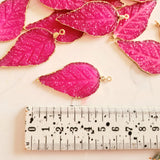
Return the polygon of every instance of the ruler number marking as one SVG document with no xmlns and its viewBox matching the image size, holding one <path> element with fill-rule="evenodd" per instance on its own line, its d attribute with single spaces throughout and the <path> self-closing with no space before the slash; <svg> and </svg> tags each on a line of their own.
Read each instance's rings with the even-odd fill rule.
<svg viewBox="0 0 160 160">
<path fill-rule="evenodd" d="M 35 132 L 36 131 L 36 127 L 28 127 L 28 131 L 33 132 Z"/>
</svg>

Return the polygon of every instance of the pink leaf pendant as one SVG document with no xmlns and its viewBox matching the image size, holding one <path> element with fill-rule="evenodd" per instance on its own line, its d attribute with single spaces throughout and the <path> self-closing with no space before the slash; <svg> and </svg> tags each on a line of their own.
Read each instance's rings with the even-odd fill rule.
<svg viewBox="0 0 160 160">
<path fill-rule="evenodd" d="M 34 28 L 44 28 L 48 30 L 53 33 L 56 32 L 57 32 L 61 29 L 64 29 L 65 31 L 65 35 L 61 35 L 57 37 L 57 41 L 64 42 L 72 42 L 77 39 L 82 37 L 83 33 L 83 32 L 76 30 L 62 24 L 57 21 L 56 20 L 57 17 L 67 12 L 65 11 L 57 11 L 53 13 L 48 17 L 46 17 L 46 18 L 34 23 L 30 24 L 24 28 L 28 29 L 27 30 Z"/>
<path fill-rule="evenodd" d="M 51 56 L 55 49 L 55 40 L 53 37 L 53 36 L 57 36 L 55 38 L 58 36 L 58 33 L 54 35 L 47 31 L 48 30 L 40 29 L 33 29 L 21 35 L 18 39 L 16 43 L 11 49 L 6 56 L 3 57 L 0 61 L 0 66 L 21 66 L 36 65 L 44 62 L 47 61 L 50 56 Z"/>
<path fill-rule="evenodd" d="M 130 17 L 127 19 L 120 20 L 120 21 L 114 33 L 118 38 L 125 40 L 131 40 L 136 38 L 142 34 L 146 28 L 148 23 L 148 20 L 152 11 L 156 5 L 156 0 L 155 0 L 148 2 L 144 3 L 140 3 L 134 4 L 133 5 L 124 7 L 119 10 L 119 14 L 122 15 L 127 15 Z"/>
<path fill-rule="evenodd" d="M 139 41 L 134 42 L 132 41 L 122 41 L 122 40 L 117 42 L 119 46 L 134 62 L 144 71 L 148 73 L 155 74 L 160 74 L 160 43 L 152 40 L 146 40 L 141 42 Z"/>
<path fill-rule="evenodd" d="M 48 75 L 42 76 L 39 79 L 41 83 L 52 88 L 56 90 L 64 93 L 69 95 L 73 97 L 83 98 L 88 96 L 94 93 L 99 88 L 100 80 L 100 76 L 98 71 L 95 67 L 90 64 L 81 62 L 76 62 L 78 63 L 73 63 L 66 65 L 63 69 Z"/>
<path fill-rule="evenodd" d="M 5 41 L 13 39 L 17 37 L 20 33 L 23 28 L 25 20 L 25 15 L 26 7 L 28 3 L 29 0 L 6 0 L 0 4 L 0 41 Z"/>
<path fill-rule="evenodd" d="M 98 2 L 94 1 L 96 2 L 91 2 L 87 3 L 82 7 L 74 11 L 64 14 L 57 18 L 58 21 L 63 24 L 69 26 L 73 28 L 89 34 L 95 36 L 102 36 L 109 33 L 113 31 L 117 25 L 118 17 L 117 11 L 112 7 L 112 5 L 106 2 Z"/>
<path fill-rule="evenodd" d="M 73 10 L 78 8 L 85 4 L 85 0 L 66 0 L 68 1 L 64 0 L 40 0 L 42 3 L 49 7 L 54 8 L 52 9 L 63 10 Z"/>
</svg>

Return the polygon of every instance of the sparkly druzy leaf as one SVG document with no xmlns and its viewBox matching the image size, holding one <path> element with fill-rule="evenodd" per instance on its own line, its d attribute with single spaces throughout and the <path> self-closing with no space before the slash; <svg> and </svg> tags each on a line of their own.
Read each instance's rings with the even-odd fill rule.
<svg viewBox="0 0 160 160">
<path fill-rule="evenodd" d="M 134 39 L 143 33 L 147 26 L 150 15 L 156 4 L 156 0 L 154 0 L 149 2 L 143 3 L 137 3 L 133 5 L 124 7 L 119 10 L 119 14 L 122 15 L 128 14 L 129 16 L 129 18 L 128 19 L 124 19 L 120 21 L 114 33 L 118 38 L 125 40 L 130 40 Z"/>
<path fill-rule="evenodd" d="M 55 44 L 54 42 L 53 35 L 47 31 L 42 29 L 33 29 L 21 35 L 18 39 L 15 45 L 16 46 L 13 46 L 6 56 L 0 60 L 0 66 L 21 66 L 34 65 L 39 64 L 46 61 L 53 52 L 55 48 Z"/>
<path fill-rule="evenodd" d="M 36 28 L 44 28 L 48 30 L 53 33 L 55 32 L 59 32 L 60 29 L 64 29 L 65 30 L 65 34 L 64 35 L 60 35 L 57 37 L 57 41 L 64 42 L 71 42 L 81 37 L 82 37 L 83 33 L 83 32 L 76 30 L 62 24 L 57 21 L 56 20 L 57 17 L 64 13 L 66 13 L 66 11 L 57 11 L 53 13 L 50 16 L 43 19 L 37 22 L 27 25 L 29 26 L 24 27 L 29 30 L 29 29 Z"/>
<path fill-rule="evenodd" d="M 58 21 L 64 24 L 73 28 L 87 33 L 91 35 L 97 36 L 101 36 L 109 33 L 113 31 L 115 28 L 117 24 L 118 17 L 117 13 L 113 7 L 112 6 L 112 5 L 106 2 L 89 2 L 81 8 L 72 12 L 67 13 L 57 18 Z"/>
<path fill-rule="evenodd" d="M 41 2 L 49 7 L 60 10 L 65 10 L 63 9 L 69 10 L 73 10 L 78 8 L 85 4 L 86 1 L 84 0 L 40 0 Z"/>
<path fill-rule="evenodd" d="M 96 68 L 95 68 L 91 65 L 87 63 L 78 62 L 76 63 L 72 63 L 64 67 L 63 69 L 51 74 L 43 76 L 42 75 L 39 79 L 41 83 L 52 88 L 56 90 L 67 94 L 73 97 L 77 97 L 82 98 L 86 97 L 92 94 L 98 89 L 100 81 L 100 76 Z"/>
<path fill-rule="evenodd" d="M 5 41 L 13 39 L 17 37 L 20 33 L 23 28 L 25 20 L 25 15 L 26 7 L 28 3 L 29 0 L 6 0 L 0 4 L 0 41 Z"/>
<path fill-rule="evenodd" d="M 118 8 L 123 6 L 125 4 L 120 1 L 122 0 L 104 0 L 110 3 L 115 7 Z"/>
<path fill-rule="evenodd" d="M 160 72 L 160 43 L 152 40 L 139 41 L 133 42 L 135 41 L 125 41 L 120 40 L 118 43 L 119 47 L 137 64 L 140 68 L 146 72 L 153 74 L 159 74 Z"/>
</svg>

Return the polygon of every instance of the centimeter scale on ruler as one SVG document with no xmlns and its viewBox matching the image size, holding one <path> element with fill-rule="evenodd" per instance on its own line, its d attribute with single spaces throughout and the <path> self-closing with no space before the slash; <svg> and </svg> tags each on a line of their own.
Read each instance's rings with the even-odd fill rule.
<svg viewBox="0 0 160 160">
<path fill-rule="evenodd" d="M 83 106 L 70 106 L 66 107 L 26 107 L 25 135 L 25 148 L 28 150 L 103 150 L 136 149 L 160 149 L 160 109 L 156 108 L 152 109 L 147 108 L 143 109 L 139 107 L 133 109 L 129 109 L 129 107 L 125 109 L 117 108 L 119 109 L 114 109 L 110 107 L 106 107 L 90 106 L 91 107 Z"/>
</svg>

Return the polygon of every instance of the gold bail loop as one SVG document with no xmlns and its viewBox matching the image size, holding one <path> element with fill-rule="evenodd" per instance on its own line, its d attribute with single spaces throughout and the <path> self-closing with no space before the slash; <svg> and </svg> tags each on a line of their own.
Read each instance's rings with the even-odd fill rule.
<svg viewBox="0 0 160 160">
<path fill-rule="evenodd" d="M 120 20 L 127 19 L 125 20 L 129 19 L 129 15 L 127 14 L 123 15 L 119 15 L 119 20 Z"/>
<path fill-rule="evenodd" d="M 65 35 L 65 30 L 64 29 L 60 29 L 59 31 L 59 35 Z"/>
<path fill-rule="evenodd" d="M 105 77 L 106 76 L 101 76 L 100 79 L 100 81 L 104 82 L 107 81 L 109 82 L 112 81 L 112 77 L 111 76 Z"/>
<path fill-rule="evenodd" d="M 53 38 L 55 39 L 60 35 L 64 35 L 65 34 L 65 30 L 64 29 L 60 29 L 59 32 L 57 32 L 53 33 Z"/>
</svg>

